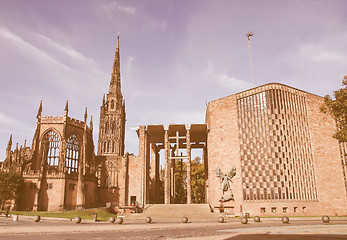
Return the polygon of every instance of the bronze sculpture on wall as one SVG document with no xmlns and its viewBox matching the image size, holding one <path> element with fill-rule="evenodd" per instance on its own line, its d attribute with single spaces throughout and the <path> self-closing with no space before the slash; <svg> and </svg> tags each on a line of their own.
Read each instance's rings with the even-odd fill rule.
<svg viewBox="0 0 347 240">
<path fill-rule="evenodd" d="M 217 177 L 220 178 L 221 184 L 223 184 L 223 195 L 220 199 L 219 202 L 226 202 L 232 200 L 234 200 L 234 198 L 230 185 L 229 181 L 232 182 L 232 178 L 236 175 L 236 168 L 234 165 L 231 170 L 230 170 L 228 174 L 224 174 L 219 167 L 217 167 L 216 172 Z M 224 195 L 224 194 L 226 191 L 230 190 L 230 194 L 229 196 L 225 198 Z"/>
</svg>

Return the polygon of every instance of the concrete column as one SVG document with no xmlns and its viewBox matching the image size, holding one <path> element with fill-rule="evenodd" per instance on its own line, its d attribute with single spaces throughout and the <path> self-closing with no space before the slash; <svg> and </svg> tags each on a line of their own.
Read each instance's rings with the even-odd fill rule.
<svg viewBox="0 0 347 240">
<path fill-rule="evenodd" d="M 160 157 L 158 148 L 156 147 L 155 160 L 155 184 L 156 182 L 155 189 L 155 195 L 156 197 L 155 202 L 158 203 L 160 202 L 160 195 L 159 197 L 160 191 L 160 174 L 159 170 L 160 164 Z"/>
<path fill-rule="evenodd" d="M 164 139 L 165 155 L 165 169 L 164 188 L 164 203 L 166 204 L 170 204 L 170 162 L 169 157 L 170 151 L 168 133 L 168 129 L 165 129 Z"/>
<path fill-rule="evenodd" d="M 157 144 L 153 143 L 151 145 L 151 152 L 150 156 L 151 160 L 150 168 L 151 166 L 150 179 L 151 184 L 150 199 L 150 203 L 156 203 L 157 196 L 156 193 L 156 188 L 158 184 L 158 183 L 156 180 L 156 166 L 157 162 L 156 159 L 157 153 L 156 155 L 157 149 L 156 145 Z"/>
<path fill-rule="evenodd" d="M 204 165 L 204 172 L 205 188 L 205 203 L 209 202 L 208 201 L 208 163 L 206 153 L 206 144 L 203 148 L 202 158 L 202 162 Z"/>
<path fill-rule="evenodd" d="M 148 188 L 149 186 L 149 160 L 150 162 L 149 153 L 149 149 L 147 136 L 146 127 L 144 126 L 140 126 L 139 129 L 139 155 L 141 159 L 141 180 L 142 184 L 141 189 L 141 198 L 142 204 L 146 204 L 149 200 Z"/>
<path fill-rule="evenodd" d="M 170 180 L 171 182 L 171 203 L 175 203 L 175 168 L 176 164 L 175 163 L 175 159 L 171 159 L 171 166 L 170 170 L 171 176 Z M 171 157 L 175 157 L 175 149 L 172 149 L 171 152 Z"/>
<path fill-rule="evenodd" d="M 186 137 L 187 155 L 187 204 L 191 204 L 192 202 L 192 195 L 191 178 L 191 153 L 190 136 L 190 127 L 187 127 Z"/>
</svg>

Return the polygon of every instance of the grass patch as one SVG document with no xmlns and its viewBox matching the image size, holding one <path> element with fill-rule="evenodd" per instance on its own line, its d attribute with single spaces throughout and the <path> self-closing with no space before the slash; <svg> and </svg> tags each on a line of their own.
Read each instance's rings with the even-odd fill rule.
<svg viewBox="0 0 347 240">
<path fill-rule="evenodd" d="M 103 221 L 107 220 L 112 216 L 116 217 L 116 214 L 114 214 L 107 212 L 105 208 L 99 208 L 97 209 L 76 210 L 63 212 L 57 211 L 59 212 L 49 211 L 10 211 L 9 214 L 13 215 L 17 215 L 32 216 L 39 215 L 42 217 L 66 218 L 70 218 L 68 219 L 74 218 L 79 215 L 82 219 L 93 219 L 93 214 L 97 212 L 97 219 Z"/>
</svg>

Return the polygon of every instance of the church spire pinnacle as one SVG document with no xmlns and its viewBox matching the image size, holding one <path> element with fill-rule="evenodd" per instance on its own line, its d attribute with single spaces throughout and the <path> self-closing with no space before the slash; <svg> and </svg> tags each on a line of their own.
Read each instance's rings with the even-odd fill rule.
<svg viewBox="0 0 347 240">
<path fill-rule="evenodd" d="M 68 100 L 66 101 L 65 110 L 65 116 L 69 115 L 68 114 L 68 110 L 69 112 L 68 107 Z"/>
<path fill-rule="evenodd" d="M 119 45 L 119 32 L 118 34 L 117 41 L 117 45 L 115 55 L 114 62 L 113 66 L 111 79 L 110 83 L 109 92 L 111 94 L 121 94 L 121 89 L 120 70 L 120 64 Z"/>
<path fill-rule="evenodd" d="M 37 118 L 41 116 L 42 112 L 42 101 L 41 99 L 40 103 L 37 115 Z"/>
<path fill-rule="evenodd" d="M 8 144 L 7 150 L 11 150 L 12 144 L 12 135 L 11 133 L 10 138 Z"/>
<path fill-rule="evenodd" d="M 87 106 L 85 109 L 84 120 L 84 122 L 87 123 Z"/>
</svg>

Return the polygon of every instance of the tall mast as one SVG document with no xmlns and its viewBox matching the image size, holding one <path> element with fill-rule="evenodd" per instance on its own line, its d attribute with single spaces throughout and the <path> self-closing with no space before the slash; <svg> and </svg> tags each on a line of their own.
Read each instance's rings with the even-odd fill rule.
<svg viewBox="0 0 347 240">
<path fill-rule="evenodd" d="M 250 38 L 254 35 L 253 32 L 248 32 L 246 35 L 248 39 L 249 53 L 250 65 L 250 69 L 251 77 L 252 85 L 255 86 L 254 71 L 253 67 L 253 63 L 251 49 L 251 45 Z"/>
</svg>

